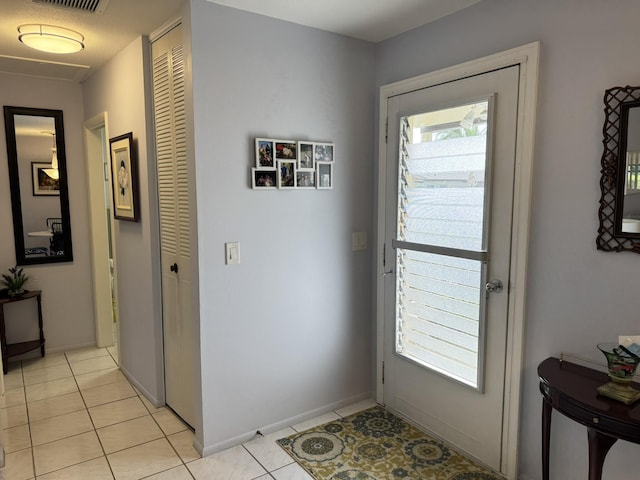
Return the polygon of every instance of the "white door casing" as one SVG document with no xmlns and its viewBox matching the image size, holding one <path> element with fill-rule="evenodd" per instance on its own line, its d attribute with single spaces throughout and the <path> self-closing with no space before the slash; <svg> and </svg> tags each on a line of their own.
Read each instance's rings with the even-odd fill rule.
<svg viewBox="0 0 640 480">
<path fill-rule="evenodd" d="M 85 146 L 85 153 L 87 161 L 87 180 L 89 195 L 91 238 L 91 254 L 94 301 L 94 311 L 96 326 L 96 346 L 101 347 L 113 346 L 113 334 L 114 308 L 117 313 L 118 304 L 117 299 L 112 297 L 117 295 L 117 288 L 111 286 L 111 277 L 109 261 L 109 246 L 111 242 L 112 256 L 114 263 L 114 284 L 115 286 L 116 252 L 116 243 L 108 237 L 115 231 L 113 216 L 108 216 L 105 206 L 105 174 L 110 180 L 110 169 L 105 170 L 104 165 L 108 135 L 107 122 L 109 118 L 106 111 L 86 121 L 84 126 Z M 107 200 L 112 206 L 111 191 L 107 189 Z M 111 163 L 107 157 L 107 164 Z"/>
<path fill-rule="evenodd" d="M 499 469 L 507 478 L 517 478 L 517 450 L 520 384 L 524 317 L 524 302 L 532 168 L 539 43 L 534 43 L 467 63 L 382 87 L 380 97 L 380 121 L 378 187 L 377 274 L 377 401 L 385 404 L 383 384 L 383 368 L 385 336 L 384 323 L 384 304 L 385 272 L 383 263 L 385 231 L 389 228 L 385 221 L 387 206 L 384 193 L 388 189 L 386 171 L 389 163 L 394 160 L 388 156 L 385 140 L 388 98 L 493 70 L 515 65 L 519 66 L 517 132 L 515 151 L 514 200 L 512 219 L 511 248 L 509 263 L 509 300 L 507 309 L 505 381 L 503 397 L 504 407 L 501 420 L 502 451 Z"/>
</svg>

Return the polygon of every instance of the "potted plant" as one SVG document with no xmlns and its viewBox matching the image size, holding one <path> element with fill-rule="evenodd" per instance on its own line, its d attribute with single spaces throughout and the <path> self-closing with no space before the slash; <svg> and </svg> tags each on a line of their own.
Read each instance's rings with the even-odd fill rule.
<svg viewBox="0 0 640 480">
<path fill-rule="evenodd" d="M 25 292 L 23 287 L 30 277 L 26 274 L 22 268 L 14 267 L 9 269 L 9 275 L 5 274 L 2 274 L 2 278 L 0 280 L 0 284 L 6 287 L 8 292 L 8 296 L 16 296 L 21 294 Z"/>
</svg>

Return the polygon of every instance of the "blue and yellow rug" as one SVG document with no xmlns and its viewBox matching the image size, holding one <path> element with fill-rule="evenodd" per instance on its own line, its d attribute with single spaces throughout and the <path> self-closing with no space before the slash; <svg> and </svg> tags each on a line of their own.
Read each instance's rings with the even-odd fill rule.
<svg viewBox="0 0 640 480">
<path fill-rule="evenodd" d="M 499 476 L 465 458 L 442 443 L 423 433 L 403 420 L 386 411 L 381 407 L 374 407 L 353 415 L 277 440 L 278 444 L 300 465 L 317 480 L 503 480 Z"/>
</svg>

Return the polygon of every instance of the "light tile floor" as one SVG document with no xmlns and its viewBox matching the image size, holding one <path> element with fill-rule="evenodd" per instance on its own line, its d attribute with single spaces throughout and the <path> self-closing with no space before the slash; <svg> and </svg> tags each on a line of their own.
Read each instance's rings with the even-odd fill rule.
<svg viewBox="0 0 640 480">
<path fill-rule="evenodd" d="M 48 354 L 44 357 L 9 364 L 9 372 L 5 377 L 6 394 L 0 401 L 6 464 L 0 471 L 0 480 L 114 480 L 198 480 L 205 479 L 228 480 L 311 480 L 309 476 L 275 443 L 277 439 L 376 405 L 370 399 L 256 439 L 202 459 L 193 446 L 194 433 L 168 408 L 156 408 L 131 385 L 117 367 L 115 350 L 91 348 L 61 353 Z"/>
</svg>

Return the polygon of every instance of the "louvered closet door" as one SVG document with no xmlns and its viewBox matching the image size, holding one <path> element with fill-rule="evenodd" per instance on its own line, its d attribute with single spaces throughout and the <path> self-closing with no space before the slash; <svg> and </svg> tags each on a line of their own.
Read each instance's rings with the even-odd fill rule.
<svg viewBox="0 0 640 480">
<path fill-rule="evenodd" d="M 184 64 L 181 26 L 178 26 L 152 44 L 155 122 L 160 220 L 162 277 L 164 348 L 166 403 L 187 422 L 193 425 L 194 415 L 194 382 L 193 329 L 190 308 L 191 267 L 187 154 L 186 147 Z"/>
</svg>

